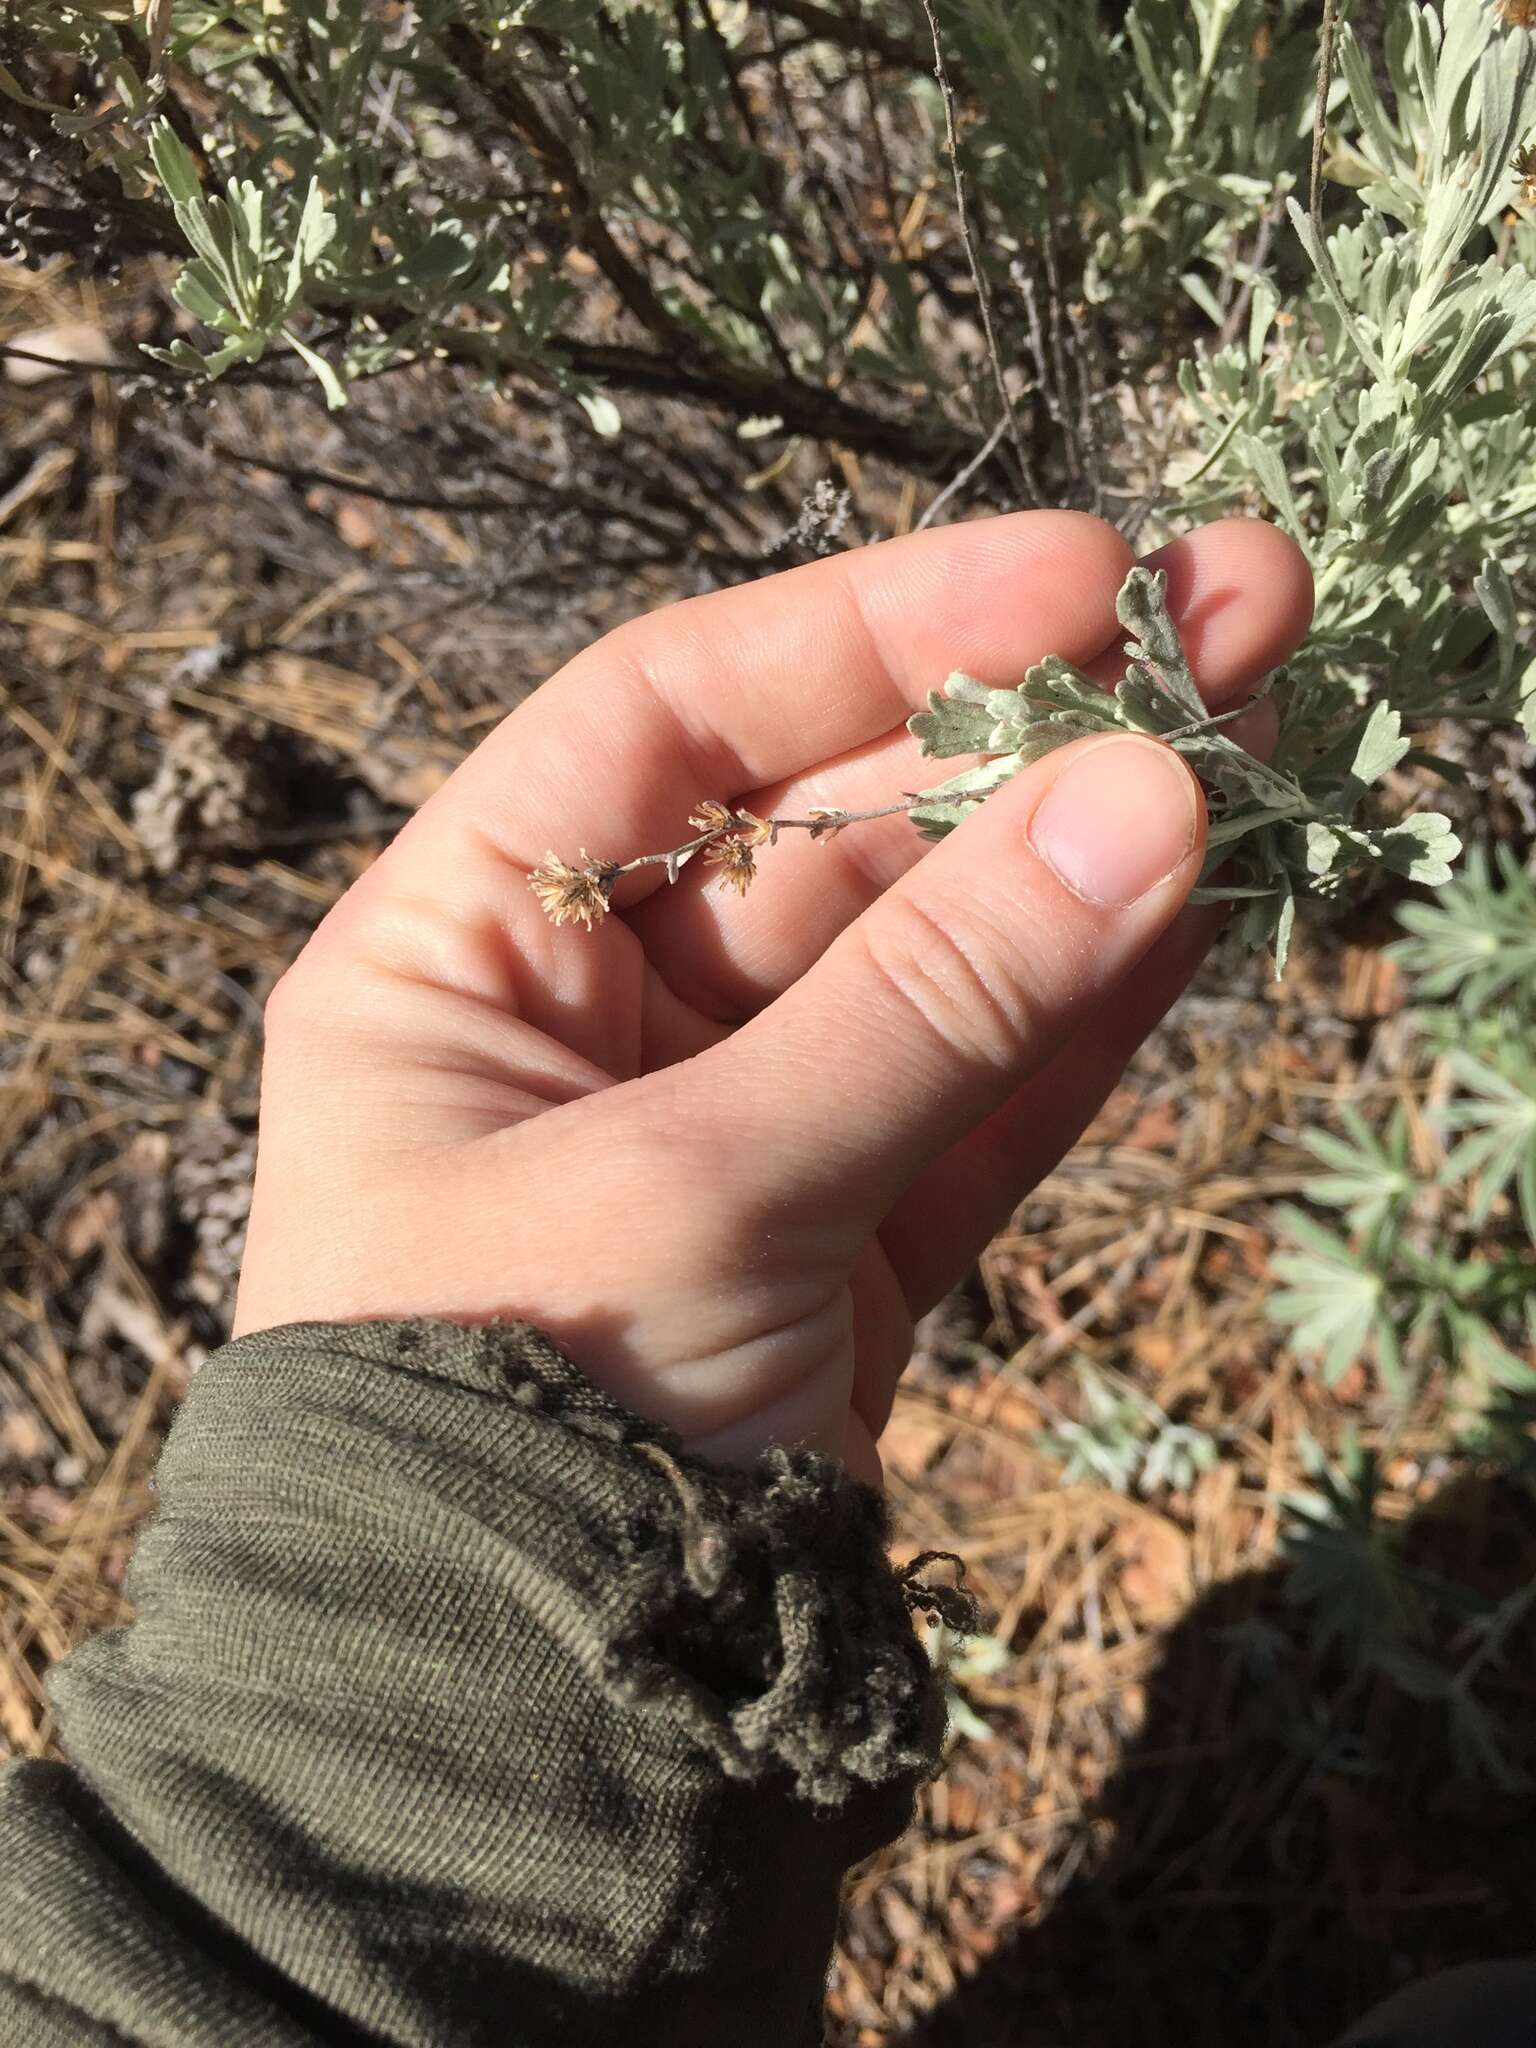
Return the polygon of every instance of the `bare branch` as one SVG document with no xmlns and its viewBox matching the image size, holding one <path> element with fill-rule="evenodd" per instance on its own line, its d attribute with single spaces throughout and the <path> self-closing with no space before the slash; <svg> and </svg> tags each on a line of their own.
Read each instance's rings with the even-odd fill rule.
<svg viewBox="0 0 1536 2048">
<path fill-rule="evenodd" d="M 1320 31 L 1316 102 L 1315 106 L 1309 207 L 1312 220 L 1319 228 L 1326 140 L 1327 106 L 1331 81 L 1337 16 L 1337 0 L 1325 0 Z"/>
<path fill-rule="evenodd" d="M 301 487 L 329 489 L 398 509 L 434 511 L 465 516 L 526 516 L 528 507 L 518 500 L 495 495 L 469 495 L 458 497 L 401 491 L 320 468 L 286 463 L 256 450 L 243 450 L 213 438 L 206 445 L 214 457 L 237 466 L 265 471 Z M 578 504 L 609 518 L 623 520 L 663 542 L 674 545 L 679 538 L 679 530 L 663 525 L 654 517 L 616 501 L 542 484 L 538 478 L 518 476 L 516 480 L 534 490 L 542 489 L 566 504 Z"/>
<path fill-rule="evenodd" d="M 932 0 L 921 0 L 933 40 L 934 74 L 938 82 L 945 112 L 947 145 L 950 154 L 960 233 L 975 289 L 991 367 L 999 401 L 1026 494 L 1038 502 L 1039 491 L 1024 444 L 996 340 L 989 293 L 976 250 L 970 222 L 965 181 L 960 161 L 954 96 L 945 62 L 939 25 Z"/>
<path fill-rule="evenodd" d="M 984 466 L 997 447 L 1007 429 L 1007 417 L 1000 417 L 985 441 L 964 467 L 935 497 L 915 525 L 913 531 L 923 531 L 931 525 L 939 513 L 971 480 Z"/>
</svg>

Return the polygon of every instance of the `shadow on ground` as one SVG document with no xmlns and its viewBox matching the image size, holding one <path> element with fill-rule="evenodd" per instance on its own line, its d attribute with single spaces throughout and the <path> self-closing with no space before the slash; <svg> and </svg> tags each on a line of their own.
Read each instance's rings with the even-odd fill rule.
<svg viewBox="0 0 1536 2048">
<path fill-rule="evenodd" d="M 1476 1675 L 1475 1698 L 1498 1721 L 1506 1764 L 1525 1786 L 1467 1775 L 1467 1739 L 1442 1701 L 1426 1701 L 1382 1680 L 1352 1678 L 1344 1655 L 1311 1656 L 1302 1619 L 1284 1598 L 1284 1574 L 1269 1570 L 1222 1585 L 1197 1604 L 1173 1633 L 1150 1685 L 1146 1725 L 1101 1802 L 1115 1844 L 1094 1872 L 1068 1883 L 1038 1925 L 1021 1928 L 899 2046 L 906 2048 L 1319 2048 L 1403 1983 L 1453 1965 L 1536 1950 L 1536 1612 L 1530 1608 Z M 1423 1584 L 1507 1597 L 1536 1579 L 1536 1502 L 1507 1482 L 1469 1478 L 1446 1489 L 1405 1531 L 1404 1555 Z M 1478 1640 L 1450 1616 L 1430 1647 L 1460 1669 Z M 1471 2022 L 1445 2040 L 1490 2048 L 1492 2034 Z M 1536 2011 L 1519 2041 L 1536 2045 Z"/>
</svg>

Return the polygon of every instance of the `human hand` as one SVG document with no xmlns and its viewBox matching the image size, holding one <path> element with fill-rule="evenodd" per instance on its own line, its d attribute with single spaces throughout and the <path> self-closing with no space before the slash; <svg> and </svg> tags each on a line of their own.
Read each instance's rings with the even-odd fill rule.
<svg viewBox="0 0 1536 2048">
<path fill-rule="evenodd" d="M 770 1440 L 812 1443 L 877 1482 L 879 1437 L 919 1317 L 952 1285 L 1022 1196 L 1070 1147 L 1219 928 L 1220 912 L 1182 909 L 1203 859 L 1204 809 L 1197 783 L 1171 750 L 1144 738 L 1085 739 L 1023 771 L 937 847 L 897 815 L 813 844 L 803 833 L 780 839 L 744 899 L 697 860 L 672 887 L 655 867 L 624 878 L 596 931 L 552 927 L 527 883 L 549 848 L 616 860 L 677 844 L 701 798 L 778 813 L 874 808 L 934 779 L 904 721 L 954 666 L 1003 687 L 1052 652 L 1112 682 L 1122 669 L 1113 603 L 1132 556 L 1113 529 L 1085 515 L 1037 511 L 971 523 L 863 549 L 637 619 L 588 650 L 504 720 L 325 919 L 269 1004 L 258 1170 L 235 1328 L 412 1315 L 533 1321 L 618 1399 L 717 1459 L 744 1460 Z M 1269 524 L 1228 520 L 1152 556 L 1211 708 L 1237 703 L 1302 638 L 1311 614 L 1311 582 L 1300 551 Z M 1273 739 L 1273 708 L 1261 703 L 1233 732 L 1257 752 Z"/>
</svg>

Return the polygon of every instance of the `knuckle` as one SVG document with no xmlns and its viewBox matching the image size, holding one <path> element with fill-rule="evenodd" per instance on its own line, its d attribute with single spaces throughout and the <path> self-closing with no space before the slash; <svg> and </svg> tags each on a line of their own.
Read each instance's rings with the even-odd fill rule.
<svg viewBox="0 0 1536 2048">
<path fill-rule="evenodd" d="M 914 895 L 889 898 L 864 935 L 870 970 L 905 1012 L 948 1049 L 949 1056 L 983 1068 L 1011 1068 L 1032 1036 L 1034 1005 L 1018 970 L 1016 951 L 970 909 L 952 920 Z"/>
<path fill-rule="evenodd" d="M 299 960 L 287 967 L 268 991 L 262 1008 L 264 1035 L 268 1043 L 285 1034 L 302 999 L 302 991 L 299 976 Z"/>
<path fill-rule="evenodd" d="M 338 1014 L 334 977 L 317 972 L 314 956 L 314 937 L 288 966 L 267 993 L 263 1006 L 264 1039 L 269 1046 L 278 1041 L 286 1044 L 302 1038 L 306 1043 L 335 1023 Z"/>
<path fill-rule="evenodd" d="M 391 964 L 394 954 L 406 962 L 421 956 L 412 946 L 417 935 L 412 898 L 397 902 L 355 884 L 327 912 L 269 990 L 263 1008 L 266 1039 L 335 1040 L 352 1027 L 378 1013 L 382 992 L 410 975 L 404 966 L 397 972 Z"/>
</svg>

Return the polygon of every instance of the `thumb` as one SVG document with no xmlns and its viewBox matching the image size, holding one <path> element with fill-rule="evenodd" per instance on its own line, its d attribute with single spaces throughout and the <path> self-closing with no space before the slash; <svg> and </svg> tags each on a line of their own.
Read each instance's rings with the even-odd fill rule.
<svg viewBox="0 0 1536 2048">
<path fill-rule="evenodd" d="M 1003 1103 L 1062 1046 L 1078 1017 L 1105 1001 L 1177 913 L 1200 871 L 1206 816 L 1198 782 L 1171 748 L 1153 740 L 1116 736 L 1082 741 L 1043 760 L 1004 786 L 850 926 L 795 986 L 729 1040 L 691 1064 L 695 1085 L 708 1069 L 719 1089 L 719 1121 L 753 1158 L 749 1199 L 772 1213 L 808 1218 L 856 1241 L 874 1225 L 917 1172 Z"/>
</svg>

